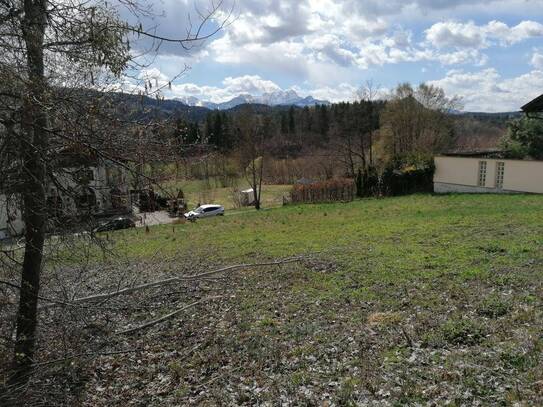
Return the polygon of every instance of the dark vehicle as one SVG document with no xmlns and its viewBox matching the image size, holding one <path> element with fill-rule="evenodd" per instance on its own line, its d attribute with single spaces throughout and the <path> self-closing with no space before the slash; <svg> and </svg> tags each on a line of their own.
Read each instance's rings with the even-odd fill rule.
<svg viewBox="0 0 543 407">
<path fill-rule="evenodd" d="M 94 231 L 95 233 L 109 231 L 125 229 L 132 228 L 136 226 L 134 221 L 127 217 L 120 217 L 109 221 L 95 228 Z"/>
</svg>

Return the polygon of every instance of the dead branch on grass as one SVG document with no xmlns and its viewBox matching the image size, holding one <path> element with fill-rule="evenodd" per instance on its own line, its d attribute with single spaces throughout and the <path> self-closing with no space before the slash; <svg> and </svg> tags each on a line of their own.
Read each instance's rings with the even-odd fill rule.
<svg viewBox="0 0 543 407">
<path fill-rule="evenodd" d="M 203 280 L 222 273 L 226 273 L 252 267 L 263 267 L 267 266 L 280 265 L 302 261 L 304 257 L 297 257 L 268 262 L 247 264 L 241 264 L 224 267 L 211 271 L 189 276 L 179 276 L 127 288 L 117 290 L 112 292 L 93 295 L 85 297 L 73 299 L 70 303 L 77 304 L 93 301 L 101 301 L 113 298 L 118 296 L 130 294 L 139 291 L 164 286 L 175 283 L 179 283 L 188 281 Z M 40 307 L 41 309 L 55 307 L 63 304 L 52 303 Z"/>
<path fill-rule="evenodd" d="M 216 296 L 214 297 L 210 297 L 203 299 L 197 301 L 176 310 L 164 316 L 150 321 L 142 325 L 117 332 L 116 335 L 124 335 L 133 333 L 153 326 L 169 319 L 170 319 L 186 310 L 191 308 L 204 302 L 216 299 L 225 298 L 222 296 Z"/>
</svg>

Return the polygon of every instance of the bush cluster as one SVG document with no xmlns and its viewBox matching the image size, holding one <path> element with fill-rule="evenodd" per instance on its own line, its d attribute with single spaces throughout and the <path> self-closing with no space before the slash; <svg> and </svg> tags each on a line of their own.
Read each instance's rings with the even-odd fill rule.
<svg viewBox="0 0 543 407">
<path fill-rule="evenodd" d="M 411 157 L 395 158 L 389 163 L 379 175 L 376 167 L 369 167 L 363 171 L 359 170 L 356 180 L 356 193 L 357 197 L 396 196 L 405 195 L 415 193 L 427 193 L 433 191 L 433 178 L 435 170 L 435 166 L 432 157 Z"/>
</svg>

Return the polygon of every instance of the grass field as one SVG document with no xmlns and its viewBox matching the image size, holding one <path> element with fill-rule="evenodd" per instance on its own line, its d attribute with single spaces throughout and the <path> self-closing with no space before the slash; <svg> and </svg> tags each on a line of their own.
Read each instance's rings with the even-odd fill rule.
<svg viewBox="0 0 543 407">
<path fill-rule="evenodd" d="M 211 307 L 209 318 L 194 314 L 160 331 L 160 341 L 174 341 L 180 328 L 189 344 L 205 343 L 203 351 L 168 366 L 176 380 L 170 403 L 186 403 L 250 405 L 287 401 L 299 405 L 365 405 L 372 402 L 387 405 L 425 404 L 432 401 L 439 405 L 542 405 L 543 399 L 543 196 L 452 195 L 448 196 L 417 195 L 397 198 L 363 200 L 345 204 L 295 206 L 205 220 L 192 224 L 153 227 L 147 235 L 141 230 L 115 233 L 116 246 L 131 258 L 147 259 L 159 252 L 161 257 L 176 254 L 186 259 L 205 258 L 208 263 L 229 264 L 306 254 L 307 258 L 301 265 L 269 269 L 249 269 L 221 288 L 235 299 Z M 199 383 L 211 381 L 204 394 L 199 394 Z"/>
<path fill-rule="evenodd" d="M 304 256 L 299 263 L 270 267 L 250 267 L 222 279 L 196 282 L 180 287 L 176 285 L 133 295 L 134 312 L 114 302 L 77 320 L 91 321 L 105 333 L 93 338 L 94 343 L 111 343 L 111 332 L 123 325 L 142 323 L 209 296 L 219 296 L 140 333 L 125 337 L 112 350 L 137 349 L 135 353 L 96 357 L 87 364 L 66 366 L 72 376 L 88 369 L 80 399 L 93 406 L 139 402 L 146 405 L 294 405 L 298 406 L 417 405 L 543 405 L 543 196 L 513 195 L 418 195 L 395 198 L 362 200 L 344 204 L 289 206 L 173 225 L 109 233 L 109 241 L 132 263 L 123 270 L 125 281 L 144 283 L 182 273 L 191 274 L 223 265 Z M 105 270 L 111 284 L 98 279 L 99 269 L 93 266 L 89 281 L 81 281 L 83 274 L 75 273 L 79 287 L 90 287 L 90 293 L 111 290 L 118 275 Z M 56 330 L 47 336 L 47 328 L 55 324 L 44 321 L 44 343 L 56 344 Z"/>
<path fill-rule="evenodd" d="M 180 187 L 183 191 L 191 209 L 197 206 L 198 203 L 204 204 L 207 203 L 215 203 L 223 205 L 227 209 L 234 209 L 234 200 L 232 196 L 233 187 L 223 188 L 218 181 L 212 179 L 209 185 L 201 180 L 170 181 L 163 183 L 162 187 L 171 194 L 175 195 Z M 268 208 L 281 206 L 283 201 L 283 196 L 287 196 L 293 186 L 289 185 L 263 185 L 262 194 L 262 206 Z M 243 177 L 235 181 L 235 188 L 242 190 L 251 188 Z"/>
</svg>

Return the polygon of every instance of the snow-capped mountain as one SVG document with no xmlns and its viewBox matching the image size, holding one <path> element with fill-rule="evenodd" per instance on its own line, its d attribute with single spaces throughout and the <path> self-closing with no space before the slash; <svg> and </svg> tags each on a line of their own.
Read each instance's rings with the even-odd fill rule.
<svg viewBox="0 0 543 407">
<path fill-rule="evenodd" d="M 308 96 L 304 98 L 300 96 L 293 90 L 284 91 L 282 90 L 266 93 L 259 96 L 255 96 L 248 94 L 241 94 L 230 100 L 222 103 L 216 103 L 203 101 L 193 96 L 174 99 L 190 106 L 202 106 L 214 110 L 227 110 L 242 104 L 262 104 L 272 106 L 297 106 L 301 107 L 319 105 L 329 105 L 331 102 L 316 99 L 311 96 Z"/>
</svg>

